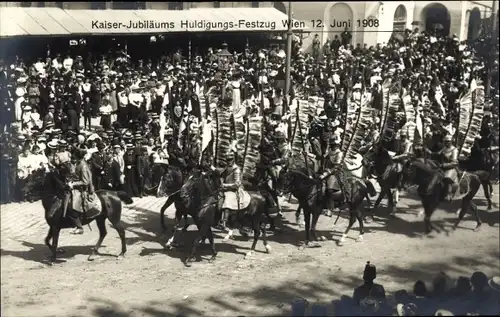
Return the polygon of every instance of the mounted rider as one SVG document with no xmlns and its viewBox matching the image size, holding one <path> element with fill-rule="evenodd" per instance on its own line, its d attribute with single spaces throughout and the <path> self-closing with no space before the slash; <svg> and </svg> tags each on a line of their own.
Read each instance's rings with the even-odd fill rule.
<svg viewBox="0 0 500 317">
<path fill-rule="evenodd" d="M 432 154 L 436 154 L 440 156 L 441 160 L 441 164 L 440 166 L 443 172 L 443 176 L 438 173 L 436 173 L 433 177 L 430 184 L 429 183 L 428 189 L 431 190 L 435 184 L 439 181 L 440 177 L 444 176 L 444 179 L 449 179 L 450 186 L 446 186 L 445 191 L 446 195 L 445 199 L 451 200 L 454 194 L 458 187 L 458 172 L 457 168 L 458 164 L 458 149 L 454 146 L 452 142 L 453 138 L 449 133 L 443 139 L 444 145 L 443 149 L 436 153 L 429 151 Z"/>
<path fill-rule="evenodd" d="M 73 206 L 72 211 L 78 212 L 71 216 L 77 228 L 74 232 L 74 234 L 83 234 L 83 229 L 80 218 L 80 212 L 85 212 L 86 207 L 78 208 L 74 208 L 77 206 L 89 206 L 89 202 L 93 202 L 93 200 L 98 198 L 94 198 L 94 187 L 92 181 L 92 173 L 90 168 L 85 159 L 86 150 L 78 149 L 75 152 L 76 167 L 75 168 L 75 181 L 69 183 L 69 188 L 73 190 Z M 64 214 L 66 214 L 67 209 L 67 205 L 65 205 Z"/>
<path fill-rule="evenodd" d="M 412 152 L 413 148 L 412 142 L 408 139 L 408 132 L 405 130 L 400 130 L 400 142 L 395 155 L 392 159 L 396 162 L 396 166 L 398 175 L 398 188 L 400 191 L 403 187 L 403 169 L 406 163 L 409 156 Z"/>
<path fill-rule="evenodd" d="M 236 157 L 237 153 L 236 144 L 234 140 L 231 146 L 231 153 L 228 158 L 226 167 L 217 169 L 212 166 L 212 170 L 216 170 L 221 175 L 222 181 L 222 191 L 224 195 L 224 199 L 221 210 L 223 214 L 222 217 L 221 226 L 225 228 L 229 217 L 229 211 L 239 211 L 247 208 L 250 203 L 251 198 L 248 192 L 243 189 L 242 182 L 242 173 L 240 168 L 236 163 Z"/>
<path fill-rule="evenodd" d="M 331 217 L 331 209 L 338 210 L 334 205 L 335 195 L 340 189 L 341 201 L 346 201 L 346 196 L 347 192 L 345 186 L 345 182 L 342 167 L 343 169 L 343 153 L 340 148 L 340 142 L 336 139 L 331 139 L 329 143 L 330 150 L 326 154 L 323 174 L 320 177 L 321 181 L 326 180 L 325 203 L 324 214 Z"/>
</svg>

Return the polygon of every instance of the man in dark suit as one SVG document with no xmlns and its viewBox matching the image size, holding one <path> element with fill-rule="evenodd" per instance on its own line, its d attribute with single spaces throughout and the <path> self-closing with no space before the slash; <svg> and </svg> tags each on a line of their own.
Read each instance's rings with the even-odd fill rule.
<svg viewBox="0 0 500 317">
<path fill-rule="evenodd" d="M 78 114 L 74 108 L 74 104 L 70 103 L 68 105 L 67 115 L 68 121 L 68 130 L 71 130 L 77 132 L 78 134 L 80 130 L 79 125 L 79 118 Z"/>
<path fill-rule="evenodd" d="M 42 130 L 44 130 L 50 126 L 53 126 L 55 123 L 55 109 L 54 105 L 49 105 L 48 108 L 48 112 L 44 117 L 43 121 Z"/>
<path fill-rule="evenodd" d="M 103 152 L 105 146 L 103 142 L 98 142 L 97 147 L 98 151 L 92 154 L 90 161 L 91 165 L 93 180 L 94 185 L 96 190 L 103 189 L 103 176 L 105 173 L 104 169 L 106 160 L 106 158 Z"/>
<path fill-rule="evenodd" d="M 89 96 L 87 96 L 84 98 L 83 107 L 83 111 L 84 125 L 84 129 L 90 129 L 91 127 L 92 110 L 93 106 L 92 104 Z"/>
</svg>

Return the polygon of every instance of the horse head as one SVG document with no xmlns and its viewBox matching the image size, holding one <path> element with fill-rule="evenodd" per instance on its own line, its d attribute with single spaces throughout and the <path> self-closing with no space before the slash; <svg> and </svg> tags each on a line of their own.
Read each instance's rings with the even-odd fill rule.
<svg viewBox="0 0 500 317">
<path fill-rule="evenodd" d="M 157 197 L 162 197 L 169 196 L 176 192 L 180 190 L 183 185 L 184 177 L 182 173 L 179 169 L 170 167 L 167 170 L 166 174 L 162 176 L 157 192 Z"/>
</svg>

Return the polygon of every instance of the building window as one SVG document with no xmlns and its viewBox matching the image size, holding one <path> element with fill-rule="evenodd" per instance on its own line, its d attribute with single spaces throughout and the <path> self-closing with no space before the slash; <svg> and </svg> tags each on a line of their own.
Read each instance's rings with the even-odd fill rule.
<svg viewBox="0 0 500 317">
<path fill-rule="evenodd" d="M 399 5 L 396 9 L 395 14 L 394 12 L 393 27 L 393 31 L 403 31 L 406 29 L 407 13 L 406 9 L 403 5 Z"/>
<path fill-rule="evenodd" d="M 251 2 L 251 7 L 254 8 L 259 8 L 259 2 L 257 1 L 255 2 Z"/>
<path fill-rule="evenodd" d="M 104 2 L 93 2 L 95 1 L 91 2 L 91 9 L 94 10 L 102 10 L 106 9 L 106 3 Z"/>
<path fill-rule="evenodd" d="M 21 2 L 21 7 L 30 7 L 32 6 L 32 2 Z"/>
<path fill-rule="evenodd" d="M 219 2 L 214 2 L 214 8 L 220 8 L 221 7 L 221 3 Z"/>
<path fill-rule="evenodd" d="M 183 10 L 183 7 L 182 2 L 168 2 L 168 10 Z"/>
</svg>

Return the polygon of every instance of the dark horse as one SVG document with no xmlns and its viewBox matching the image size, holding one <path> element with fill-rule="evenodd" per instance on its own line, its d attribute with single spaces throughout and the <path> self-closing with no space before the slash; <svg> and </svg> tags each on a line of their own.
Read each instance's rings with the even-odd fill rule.
<svg viewBox="0 0 500 317">
<path fill-rule="evenodd" d="M 212 249 L 212 256 L 211 260 L 215 260 L 217 254 L 215 250 L 213 235 L 211 228 L 216 225 L 221 216 L 220 207 L 221 203 L 220 182 L 220 175 L 217 173 L 207 173 L 196 171 L 185 181 L 178 193 L 178 201 L 176 201 L 176 224 L 173 229 L 173 233 L 166 245 L 168 247 L 174 241 L 179 221 L 183 215 L 189 214 L 200 232 L 194 242 L 192 252 L 185 262 L 188 267 L 195 258 L 197 248 L 204 238 L 208 238 Z M 247 254 L 249 257 L 255 249 L 256 245 L 261 233 L 263 237 L 263 241 L 267 252 L 270 252 L 270 247 L 267 243 L 267 238 L 265 228 L 266 222 L 268 218 L 267 208 L 265 199 L 257 193 L 250 192 L 252 199 L 248 207 L 238 212 L 236 217 L 241 224 L 244 224 L 246 220 L 250 221 L 254 234 L 254 238 L 251 249 Z"/>
<path fill-rule="evenodd" d="M 50 228 L 45 239 L 45 243 L 51 251 L 51 262 L 56 261 L 57 247 L 61 229 L 69 228 L 73 228 L 74 224 L 67 216 L 63 218 L 63 205 L 61 195 L 67 186 L 66 180 L 71 171 L 71 163 L 66 163 L 59 168 L 59 172 L 52 171 L 47 174 L 44 180 L 44 186 L 45 192 L 43 193 L 42 202 L 45 212 L 45 219 Z M 88 224 L 95 220 L 99 230 L 99 238 L 91 254 L 89 255 L 88 260 L 93 261 L 92 256 L 96 255 L 107 233 L 105 222 L 106 218 L 110 221 L 120 237 L 122 246 L 120 256 L 124 255 L 126 251 L 125 232 L 121 222 L 122 201 L 127 204 L 133 203 L 132 199 L 124 192 L 117 192 L 106 190 L 99 190 L 95 192 L 102 205 L 102 210 L 97 213 L 91 210 L 83 215 L 82 220 L 83 225 Z M 68 207 L 67 214 L 74 212 L 69 202 Z"/>
<path fill-rule="evenodd" d="M 418 158 L 413 161 L 407 171 L 409 175 L 409 179 L 418 186 L 418 193 L 421 199 L 424 210 L 424 222 L 426 233 L 430 233 L 433 229 L 439 231 L 431 222 L 431 216 L 437 208 L 439 204 L 443 201 L 446 194 L 446 185 L 444 181 L 437 182 L 430 189 L 431 180 L 433 175 L 440 172 L 438 163 L 429 159 Z M 472 201 L 482 184 L 486 198 L 489 198 L 489 176 L 488 172 L 483 171 L 465 172 L 460 181 L 469 182 L 467 192 L 462 196 L 461 209 L 458 218 L 452 229 L 455 230 L 464 217 L 465 213 L 471 209 L 477 222 L 477 225 L 474 231 L 478 231 L 482 223 L 479 217 L 477 207 Z"/>
<path fill-rule="evenodd" d="M 181 189 L 187 176 L 182 172 L 180 168 L 172 167 L 168 167 L 165 174 L 161 178 L 157 191 L 157 197 L 161 197 L 168 196 L 167 200 L 162 207 L 160 213 L 160 220 L 161 226 L 164 231 L 167 229 L 165 224 L 164 217 L 165 212 L 170 205 L 174 204 L 176 211 L 175 220 L 176 218 L 176 224 L 174 228 L 174 233 L 183 216 L 185 221 L 183 231 L 187 231 L 189 225 L 188 220 L 188 213 L 184 209 L 184 205 L 180 195 Z"/>
<path fill-rule="evenodd" d="M 307 176 L 302 171 L 286 167 L 281 170 L 278 183 L 278 187 L 281 192 L 287 191 L 297 198 L 299 202 L 299 207 L 303 209 L 304 214 L 306 238 L 305 245 L 311 247 L 317 247 L 316 225 L 322 210 L 322 198 L 320 181 Z M 343 244 L 348 233 L 357 218 L 360 227 L 360 234 L 357 241 L 363 241 L 364 228 L 362 215 L 359 207 L 365 198 L 376 195 L 375 189 L 370 182 L 352 177 L 347 177 L 351 189 L 349 194 L 350 198 L 348 202 L 349 212 L 349 224 L 341 239 L 338 241 L 339 245 Z M 314 241 L 310 241 L 311 235 Z M 340 192 L 335 195 L 340 195 Z"/>
<path fill-rule="evenodd" d="M 397 163 L 394 162 L 388 150 L 381 145 L 373 145 L 364 156 L 364 165 L 372 169 L 376 177 L 380 187 L 381 188 L 380 193 L 373 207 L 374 211 L 377 208 L 383 198 L 387 196 L 388 202 L 388 206 L 390 209 L 390 215 L 393 216 L 396 211 L 396 202 L 391 191 L 393 189 L 398 187 L 398 183 L 399 173 L 397 169 Z"/>
</svg>

